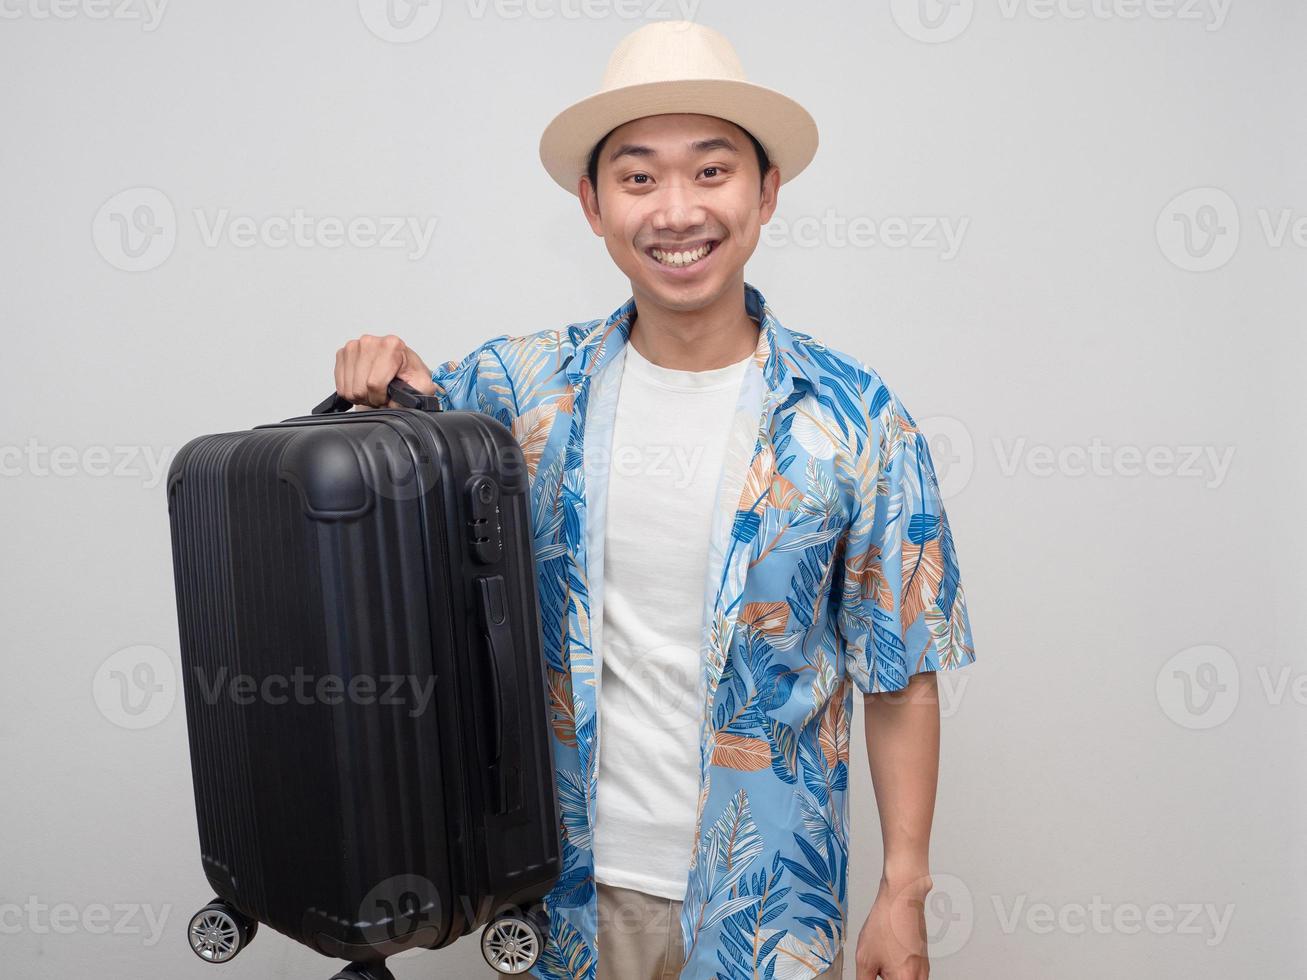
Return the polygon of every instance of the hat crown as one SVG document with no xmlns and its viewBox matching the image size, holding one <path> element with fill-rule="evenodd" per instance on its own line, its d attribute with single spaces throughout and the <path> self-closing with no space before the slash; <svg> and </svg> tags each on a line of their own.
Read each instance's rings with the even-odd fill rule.
<svg viewBox="0 0 1307 980">
<path fill-rule="evenodd" d="M 783 184 L 802 171 L 812 159 L 818 144 L 817 125 L 805 107 L 782 93 L 749 81 L 733 46 L 723 34 L 690 20 L 647 23 L 621 39 L 609 58 L 599 91 L 570 105 L 555 116 L 540 137 L 540 158 L 550 176 L 569 193 L 580 194 L 594 149 L 614 129 L 635 119 L 668 114 L 700 114 L 724 119 L 747 131 L 766 151 Z"/>
<path fill-rule="evenodd" d="M 670 80 L 713 79 L 746 80 L 742 65 L 730 41 L 719 32 L 691 21 L 682 20 L 650 23 L 627 35 L 613 51 L 603 77 L 601 92 L 633 85 Z"/>
</svg>

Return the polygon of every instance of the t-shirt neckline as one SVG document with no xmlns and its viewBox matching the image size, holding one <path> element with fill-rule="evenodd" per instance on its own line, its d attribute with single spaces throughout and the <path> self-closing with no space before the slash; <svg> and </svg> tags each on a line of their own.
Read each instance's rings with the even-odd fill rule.
<svg viewBox="0 0 1307 980">
<path fill-rule="evenodd" d="M 749 362 L 755 354 L 751 352 L 739 361 L 721 367 L 696 371 L 668 368 L 649 361 L 628 340 L 627 345 L 626 370 L 642 379 L 668 389 L 682 391 L 711 391 L 739 383 Z"/>
</svg>

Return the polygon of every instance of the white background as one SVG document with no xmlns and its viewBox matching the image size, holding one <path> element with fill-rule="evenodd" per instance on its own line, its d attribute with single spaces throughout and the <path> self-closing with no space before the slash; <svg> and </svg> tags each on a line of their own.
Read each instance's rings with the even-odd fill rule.
<svg viewBox="0 0 1307 980">
<path fill-rule="evenodd" d="M 200 867 L 182 705 L 174 700 L 177 638 L 164 489 L 157 476 L 188 438 L 299 415 L 330 391 L 334 350 L 359 332 L 398 332 L 433 363 L 461 356 L 485 338 L 607 316 L 630 289 L 536 154 L 541 129 L 562 106 L 596 89 L 611 46 L 643 20 L 688 15 L 729 35 L 752 79 L 792 94 L 818 119 L 822 144 L 810 169 L 782 189 L 775 225 L 745 271 L 783 321 L 875 366 L 931 435 L 973 618 L 978 662 L 949 678 L 933 855 L 933 977 L 1287 977 L 1307 970 L 1304 758 L 1307 742 L 1303 405 L 1305 237 L 1275 239 L 1282 216 L 1307 217 L 1303 122 L 1305 14 L 1294 0 L 997 2 L 782 2 L 445 4 L 420 9 L 410 29 L 392 29 L 372 2 L 174 2 L 157 15 L 81 0 L 51 16 L 50 0 L 2 0 L 0 26 L 1 501 L 4 683 L 0 683 L 0 974 L 25 980 L 327 977 L 331 963 L 269 930 L 228 967 L 204 966 L 186 949 L 185 922 L 209 896 Z M 436 224 L 428 249 L 253 243 L 204 233 L 225 215 L 261 224 L 300 211 L 314 220 L 397 216 Z M 881 845 L 860 727 L 855 721 L 850 947 L 875 892 Z M 475 939 L 392 962 L 400 978 L 485 976 Z M 146 716 L 126 716 L 104 686 L 108 669 L 144 663 L 162 686 Z M 966 229 L 956 254 L 894 242 L 894 218 Z M 161 228 L 136 259 L 122 248 L 121 220 Z M 838 230 L 852 224 L 890 237 L 851 245 Z"/>
</svg>

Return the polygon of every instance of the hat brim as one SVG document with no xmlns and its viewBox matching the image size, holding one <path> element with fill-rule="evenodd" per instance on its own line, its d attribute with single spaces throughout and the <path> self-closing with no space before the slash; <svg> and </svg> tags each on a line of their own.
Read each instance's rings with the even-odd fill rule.
<svg viewBox="0 0 1307 980">
<path fill-rule="evenodd" d="M 563 110 L 547 126 L 540 140 L 540 158 L 549 175 L 566 190 L 577 195 L 580 176 L 585 174 L 591 151 L 601 138 L 619 125 L 644 116 L 674 113 L 697 113 L 726 119 L 747 130 L 760 142 L 779 171 L 782 185 L 797 175 L 813 160 L 818 144 L 818 131 L 812 116 L 798 103 L 777 91 L 749 82 L 727 79 L 687 79 L 636 84 L 593 95 Z"/>
</svg>

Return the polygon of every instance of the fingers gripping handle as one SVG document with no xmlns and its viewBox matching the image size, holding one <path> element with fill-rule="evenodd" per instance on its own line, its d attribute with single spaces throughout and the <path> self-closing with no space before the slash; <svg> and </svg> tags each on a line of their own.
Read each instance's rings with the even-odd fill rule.
<svg viewBox="0 0 1307 980">
<path fill-rule="evenodd" d="M 423 395 L 406 382 L 396 379 L 388 385 L 388 397 L 402 407 L 431 412 L 441 411 L 438 397 Z M 311 415 L 320 415 L 347 412 L 354 405 L 337 392 L 334 392 L 311 410 Z"/>
</svg>

